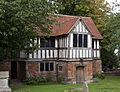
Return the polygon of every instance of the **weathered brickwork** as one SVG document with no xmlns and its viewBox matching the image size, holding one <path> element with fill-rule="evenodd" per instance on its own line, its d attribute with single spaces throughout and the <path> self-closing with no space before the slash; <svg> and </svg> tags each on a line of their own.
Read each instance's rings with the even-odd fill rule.
<svg viewBox="0 0 120 92">
<path fill-rule="evenodd" d="M 100 73 L 102 69 L 102 64 L 101 60 L 94 60 L 94 63 L 95 73 Z"/>
<path fill-rule="evenodd" d="M 58 63 L 58 67 L 60 66 L 62 66 L 62 71 L 59 70 L 59 68 L 58 69 L 58 77 L 62 77 L 66 79 L 67 79 L 68 75 L 68 63 L 66 62 L 61 61 Z"/>
<path fill-rule="evenodd" d="M 11 62 L 4 61 L 0 61 L 0 71 L 9 71 L 9 75 L 11 78 Z"/>
<path fill-rule="evenodd" d="M 26 76 L 27 78 L 32 77 L 49 77 L 53 80 L 55 81 L 56 79 L 56 67 L 54 64 L 54 71 L 48 72 L 46 71 L 40 72 L 40 68 L 39 63 L 41 62 L 37 62 L 33 61 L 33 63 L 31 60 L 30 62 L 26 62 Z"/>
<path fill-rule="evenodd" d="M 91 80 L 93 76 L 93 62 L 92 60 L 89 60 L 81 62 L 79 61 L 59 61 L 58 63 L 58 68 L 59 66 L 62 66 L 62 71 L 59 70 L 59 67 L 58 70 L 58 78 L 61 77 L 65 78 L 66 83 L 73 84 L 77 83 L 76 74 L 77 76 L 77 68 L 80 67 L 82 68 L 84 73 L 83 76 L 85 81 Z M 25 72 L 26 76 L 26 78 L 33 77 L 50 77 L 52 80 L 56 81 L 57 77 L 56 68 L 56 62 L 54 61 L 48 61 L 50 62 L 54 62 L 54 71 L 42 71 L 41 73 L 40 68 L 40 61 L 26 61 L 25 64 L 27 64 L 23 67 L 25 67 L 26 74 Z M 9 71 L 11 75 L 11 62 L 0 62 L 0 70 L 5 71 Z M 101 60 L 94 60 L 95 73 L 96 73 L 101 71 Z M 19 75 L 19 70 L 20 68 L 19 66 L 18 73 Z M 19 64 L 19 63 L 20 62 L 16 63 Z"/>
</svg>

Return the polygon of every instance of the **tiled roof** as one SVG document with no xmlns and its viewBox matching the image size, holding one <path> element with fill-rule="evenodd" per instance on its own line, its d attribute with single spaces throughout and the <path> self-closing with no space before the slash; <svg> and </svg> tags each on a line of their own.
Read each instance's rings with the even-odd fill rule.
<svg viewBox="0 0 120 92">
<path fill-rule="evenodd" d="M 93 21 L 90 17 L 82 17 L 82 19 L 90 32 L 92 33 L 92 38 L 95 39 L 103 39 L 103 38 L 95 25 Z"/>
<path fill-rule="evenodd" d="M 82 19 L 85 24 L 86 25 L 88 29 L 91 33 L 93 37 L 93 39 L 103 39 L 100 33 L 95 25 L 93 21 L 90 17 L 79 17 L 75 16 L 61 15 L 54 15 L 57 16 L 53 18 L 57 19 L 55 20 L 59 22 L 57 23 L 61 25 L 53 25 L 53 27 L 52 34 L 49 36 L 57 36 L 65 34 L 68 34 L 77 21 L 77 20 Z M 38 31 L 39 35 L 41 35 L 43 34 L 39 31 L 41 30 Z"/>
</svg>

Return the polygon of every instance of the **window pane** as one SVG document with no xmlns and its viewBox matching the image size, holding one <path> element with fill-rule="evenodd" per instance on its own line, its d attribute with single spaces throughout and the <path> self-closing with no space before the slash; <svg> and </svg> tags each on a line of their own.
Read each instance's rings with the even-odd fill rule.
<svg viewBox="0 0 120 92">
<path fill-rule="evenodd" d="M 79 47 L 82 47 L 82 34 L 79 34 Z"/>
<path fill-rule="evenodd" d="M 87 35 L 84 35 L 84 47 L 87 47 L 87 42 L 88 38 Z"/>
<path fill-rule="evenodd" d="M 50 71 L 54 71 L 54 63 L 50 63 Z"/>
<path fill-rule="evenodd" d="M 51 37 L 51 47 L 55 47 L 55 37 Z"/>
<path fill-rule="evenodd" d="M 40 47 L 45 47 L 45 43 L 44 39 L 41 38 L 40 41 Z"/>
<path fill-rule="evenodd" d="M 77 47 L 77 34 L 73 34 L 73 47 Z"/>
<path fill-rule="evenodd" d="M 44 63 L 40 63 L 40 71 L 44 71 Z"/>
<path fill-rule="evenodd" d="M 62 66 L 59 66 L 59 71 L 62 71 Z"/>
<path fill-rule="evenodd" d="M 43 39 L 41 37 L 40 42 L 40 46 L 43 47 L 55 47 L 55 37 L 51 37 L 49 38 L 45 37 L 47 38 Z"/>
<path fill-rule="evenodd" d="M 48 38 L 47 37 L 45 41 L 46 47 L 50 47 L 50 39 Z"/>
<path fill-rule="evenodd" d="M 94 50 L 94 40 L 92 40 L 92 47 Z"/>
<path fill-rule="evenodd" d="M 45 71 L 49 71 L 49 63 L 47 61 L 45 64 Z"/>
</svg>

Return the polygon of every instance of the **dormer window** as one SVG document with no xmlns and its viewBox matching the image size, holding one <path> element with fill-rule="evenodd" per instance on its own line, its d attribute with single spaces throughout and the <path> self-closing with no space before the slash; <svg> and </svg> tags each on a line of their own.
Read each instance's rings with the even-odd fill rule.
<svg viewBox="0 0 120 92">
<path fill-rule="evenodd" d="M 84 34 L 73 34 L 73 47 L 77 47 L 86 48 L 88 47 L 88 35 Z"/>
</svg>

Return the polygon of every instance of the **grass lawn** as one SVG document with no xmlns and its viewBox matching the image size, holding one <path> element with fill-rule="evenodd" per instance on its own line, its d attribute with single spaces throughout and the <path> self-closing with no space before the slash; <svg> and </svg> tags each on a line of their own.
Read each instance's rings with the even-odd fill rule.
<svg viewBox="0 0 120 92">
<path fill-rule="evenodd" d="M 16 87 L 12 87 L 12 92 L 64 92 L 64 89 L 79 88 L 83 87 L 82 86 L 81 84 L 68 85 L 64 85 L 52 83 L 52 84 L 41 85 L 35 86 L 28 86 L 28 85 Z M 101 80 L 97 83 L 92 83 L 88 85 L 89 87 L 89 92 L 120 92 L 120 76 L 118 77 L 107 77 L 103 80 Z M 73 91 L 76 92 L 81 92 L 79 91 Z"/>
</svg>

